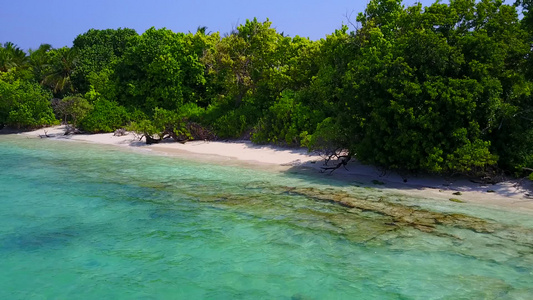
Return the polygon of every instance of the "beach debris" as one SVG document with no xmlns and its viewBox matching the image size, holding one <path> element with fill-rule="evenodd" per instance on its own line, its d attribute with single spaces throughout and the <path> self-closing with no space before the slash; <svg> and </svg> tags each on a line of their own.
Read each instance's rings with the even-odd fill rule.
<svg viewBox="0 0 533 300">
<path fill-rule="evenodd" d="M 128 134 L 128 133 L 124 128 L 120 128 L 120 129 L 115 130 L 113 135 L 116 136 L 124 136 Z"/>
<path fill-rule="evenodd" d="M 201 140 L 205 141 L 217 139 L 216 135 L 208 129 L 197 123 L 188 121 L 185 119 L 174 116 L 176 120 L 169 116 L 169 120 L 164 119 L 155 125 L 150 121 L 145 121 L 137 123 L 132 123 L 129 128 L 139 140 L 145 139 L 146 144 L 155 144 L 165 140 L 171 139 L 176 142 L 184 144 L 188 141 L 195 140 Z"/>
<path fill-rule="evenodd" d="M 350 171 L 345 167 L 352 158 L 352 155 L 348 153 L 349 154 L 344 155 L 332 154 L 330 157 L 325 159 L 325 161 L 324 165 L 326 165 L 326 166 L 321 167 L 321 171 L 322 173 L 329 170 L 329 174 L 330 174 L 337 169 L 338 169 L 343 166 L 346 171 Z M 333 156 L 334 155 L 337 157 L 337 161 L 341 160 L 334 166 L 327 166 L 327 163 L 330 161 Z"/>
<path fill-rule="evenodd" d="M 462 193 L 460 192 L 454 192 L 453 195 L 462 195 Z"/>
<path fill-rule="evenodd" d="M 81 134 L 82 132 L 77 128 L 71 125 L 66 125 L 65 127 L 65 131 L 64 135 Z"/>
<path fill-rule="evenodd" d="M 44 130 L 44 135 L 39 135 L 40 138 L 48 138 L 52 136 L 48 135 L 48 131 L 46 130 Z"/>
</svg>

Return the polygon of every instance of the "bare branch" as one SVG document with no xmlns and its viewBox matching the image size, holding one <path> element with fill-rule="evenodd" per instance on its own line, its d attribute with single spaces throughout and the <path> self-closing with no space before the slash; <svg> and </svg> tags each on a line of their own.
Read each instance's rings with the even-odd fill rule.
<svg viewBox="0 0 533 300">
<path fill-rule="evenodd" d="M 47 134 L 47 130 L 44 130 L 44 135 L 39 135 L 40 138 L 48 138 L 51 137 Z"/>
<path fill-rule="evenodd" d="M 321 167 L 321 172 L 324 172 L 328 170 L 330 171 L 329 174 L 343 166 L 347 171 L 349 171 L 346 167 L 347 163 L 348 164 L 352 157 L 352 155 L 348 153 L 347 155 L 342 155 L 337 157 L 341 160 L 341 161 L 334 166 L 328 167 Z"/>
<path fill-rule="evenodd" d="M 352 26 L 354 31 L 358 31 L 359 29 L 359 28 L 358 24 L 353 22 L 352 19 L 353 13 L 354 15 L 355 10 L 352 10 L 349 14 L 347 10 L 345 14 L 344 13 L 344 17 L 345 17 L 348 24 L 348 25 Z"/>
</svg>

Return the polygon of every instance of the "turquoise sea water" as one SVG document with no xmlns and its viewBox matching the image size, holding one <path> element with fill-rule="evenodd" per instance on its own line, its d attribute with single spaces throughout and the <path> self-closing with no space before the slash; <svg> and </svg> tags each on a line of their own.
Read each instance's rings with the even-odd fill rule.
<svg viewBox="0 0 533 300">
<path fill-rule="evenodd" d="M 533 218 L 528 215 L 459 204 L 389 195 L 384 191 L 336 182 L 292 172 L 282 173 L 188 161 L 179 158 L 144 154 L 106 146 L 25 138 L 20 136 L 0 136 L 0 299 L 533 299 Z M 471 217 L 477 225 L 436 222 L 431 229 L 401 222 L 387 214 L 369 209 L 351 208 L 320 200 L 310 193 L 333 194 L 342 192 L 371 203 L 383 203 L 439 213 L 445 217 L 458 215 Z"/>
</svg>

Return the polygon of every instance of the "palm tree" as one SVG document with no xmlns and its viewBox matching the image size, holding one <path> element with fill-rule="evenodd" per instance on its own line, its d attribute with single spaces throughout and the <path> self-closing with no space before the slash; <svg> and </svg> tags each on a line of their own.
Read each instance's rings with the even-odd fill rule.
<svg viewBox="0 0 533 300">
<path fill-rule="evenodd" d="M 74 86 L 72 84 L 71 77 L 76 67 L 78 60 L 77 52 L 74 48 L 63 47 L 63 48 L 52 50 L 52 63 L 50 67 L 50 70 L 44 78 L 41 84 L 51 87 L 56 95 L 62 95 L 75 92 Z"/>
<path fill-rule="evenodd" d="M 28 66 L 28 58 L 25 52 L 17 46 L 11 42 L 7 42 L 2 45 L 4 46 L 0 45 L 0 71 L 6 72 L 13 68 L 24 68 Z"/>
<path fill-rule="evenodd" d="M 50 68 L 50 51 L 52 50 L 52 46 L 49 44 L 41 44 L 37 50 L 29 49 L 29 65 L 33 68 L 34 75 L 37 81 L 42 82 L 47 72 Z"/>
<path fill-rule="evenodd" d="M 204 35 L 210 35 L 211 33 L 211 31 L 207 32 L 208 27 L 206 26 L 198 26 L 196 32 L 201 34 Z"/>
</svg>

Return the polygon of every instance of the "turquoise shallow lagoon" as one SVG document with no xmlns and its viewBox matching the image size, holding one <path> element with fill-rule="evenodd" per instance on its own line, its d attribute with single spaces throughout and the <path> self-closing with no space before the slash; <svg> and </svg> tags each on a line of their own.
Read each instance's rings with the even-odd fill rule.
<svg viewBox="0 0 533 300">
<path fill-rule="evenodd" d="M 531 215 L 453 203 L 391 195 L 376 188 L 366 188 L 293 172 L 280 173 L 242 167 L 218 165 L 129 151 L 116 147 L 71 142 L 35 139 L 18 136 L 0 136 L 0 299 L 533 299 L 533 219 Z M 420 210 L 426 215 L 433 212 L 444 220 L 458 216 L 461 223 L 437 221 L 429 228 L 399 221 L 399 217 L 370 209 L 346 207 L 314 197 L 312 193 L 330 194 L 343 193 L 364 201 L 383 204 Z"/>
</svg>

